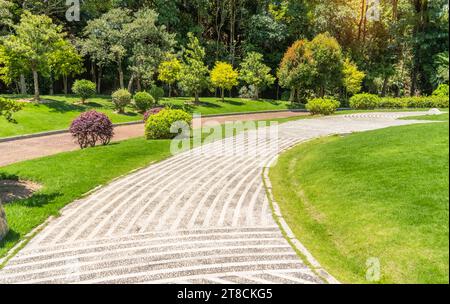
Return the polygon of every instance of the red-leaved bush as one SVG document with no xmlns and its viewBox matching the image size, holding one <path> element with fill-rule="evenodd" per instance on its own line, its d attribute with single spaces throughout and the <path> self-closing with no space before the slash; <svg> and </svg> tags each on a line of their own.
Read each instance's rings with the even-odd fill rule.
<svg viewBox="0 0 450 304">
<path fill-rule="evenodd" d="M 151 115 L 153 115 L 157 114 L 162 110 L 165 108 L 159 107 L 156 108 L 153 108 L 145 112 L 143 118 L 144 122 L 146 122 Z"/>
<path fill-rule="evenodd" d="M 113 125 L 109 118 L 105 114 L 101 113 L 92 110 L 87 112 L 83 113 L 73 121 L 70 127 L 70 131 L 82 149 L 89 147 L 94 147 L 98 141 L 99 142 L 104 145 L 108 144 L 112 138 L 114 134 L 113 129 Z"/>
</svg>

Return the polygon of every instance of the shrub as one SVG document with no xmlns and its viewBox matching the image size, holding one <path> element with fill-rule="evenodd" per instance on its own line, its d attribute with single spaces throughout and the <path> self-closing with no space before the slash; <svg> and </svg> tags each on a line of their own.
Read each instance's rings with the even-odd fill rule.
<svg viewBox="0 0 450 304">
<path fill-rule="evenodd" d="M 86 148 L 90 146 L 94 147 L 98 141 L 99 142 L 104 145 L 108 144 L 112 138 L 114 134 L 113 129 L 113 125 L 109 118 L 105 114 L 94 111 L 96 110 L 93 110 L 83 113 L 73 121 L 70 127 L 70 131 L 73 137 L 75 138 L 82 149 Z"/>
<path fill-rule="evenodd" d="M 112 94 L 112 101 L 114 104 L 116 110 L 120 113 L 124 113 L 124 110 L 126 106 L 130 104 L 131 100 L 131 94 L 125 89 L 119 89 Z"/>
<path fill-rule="evenodd" d="M 182 110 L 172 109 L 162 109 L 159 113 L 149 116 L 145 126 L 145 135 L 147 139 L 170 139 L 178 135 L 169 131 L 173 123 L 180 121 L 190 125 L 192 121 L 192 116 L 188 113 Z"/>
<path fill-rule="evenodd" d="M 310 113 L 314 115 L 318 114 L 327 115 L 333 114 L 339 106 L 339 102 L 333 99 L 323 98 L 315 98 L 317 99 L 312 99 L 307 102 L 306 109 L 311 112 Z"/>
<path fill-rule="evenodd" d="M 240 98 L 249 99 L 255 99 L 256 97 L 256 90 L 255 86 L 251 85 L 247 86 L 243 86 L 239 91 L 239 96 Z"/>
<path fill-rule="evenodd" d="M 380 98 L 376 95 L 365 93 L 361 94 L 357 94 L 351 97 L 349 103 L 351 108 L 356 109 L 373 109 L 377 107 L 380 101 Z"/>
<path fill-rule="evenodd" d="M 398 98 L 386 97 L 380 99 L 377 107 L 382 108 L 406 108 L 408 105 L 408 100 L 404 98 Z"/>
<path fill-rule="evenodd" d="M 146 122 L 150 116 L 157 114 L 162 110 L 165 108 L 159 107 L 157 108 L 153 108 L 149 110 L 144 113 L 144 117 L 143 118 L 144 122 Z"/>
<path fill-rule="evenodd" d="M 445 96 L 448 97 L 449 95 L 449 85 L 445 84 L 440 84 L 438 88 L 432 93 L 433 96 L 437 96 L 441 97 Z"/>
<path fill-rule="evenodd" d="M 17 112 L 23 108 L 23 104 L 21 104 L 15 101 L 6 98 L 0 97 L 0 117 L 4 116 L 7 121 L 10 122 L 16 122 L 13 117 L 12 118 L 13 113 Z"/>
<path fill-rule="evenodd" d="M 159 102 L 164 96 L 164 89 L 160 87 L 156 86 L 153 86 L 150 90 L 150 94 L 154 99 L 156 103 L 160 103 Z"/>
<path fill-rule="evenodd" d="M 134 99 L 134 104 L 138 111 L 143 112 L 147 111 L 155 103 L 155 99 L 149 93 L 145 92 L 139 92 L 135 94 Z"/>
<path fill-rule="evenodd" d="M 91 81 L 82 79 L 84 80 L 76 80 L 73 85 L 72 87 L 72 91 L 76 94 L 80 96 L 81 100 L 82 104 L 83 103 L 89 98 L 96 94 L 96 84 Z"/>
</svg>

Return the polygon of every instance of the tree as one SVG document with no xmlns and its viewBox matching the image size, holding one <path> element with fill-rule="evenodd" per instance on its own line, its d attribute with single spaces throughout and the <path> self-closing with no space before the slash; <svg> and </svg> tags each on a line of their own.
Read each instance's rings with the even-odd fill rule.
<svg viewBox="0 0 450 304">
<path fill-rule="evenodd" d="M 131 75 L 128 86 L 128 91 L 132 91 L 133 82 L 136 80 L 138 88 L 140 91 L 142 81 L 149 85 L 152 81 L 155 73 L 165 54 L 172 51 L 172 48 L 175 43 L 174 36 L 167 31 L 165 26 L 157 26 L 158 15 L 152 9 L 142 9 L 134 14 L 132 22 L 124 26 L 124 30 L 128 41 L 127 46 L 130 50 L 129 64 L 129 68 Z"/>
<path fill-rule="evenodd" d="M 310 91 L 314 90 L 314 79 L 316 76 L 316 69 L 314 63 L 314 59 L 309 48 L 309 41 L 305 39 L 301 40 L 297 40 L 293 45 L 288 48 L 281 62 L 277 73 L 280 85 L 284 88 L 290 89 L 291 94 L 290 98 L 291 102 L 296 102 L 305 103 Z"/>
<path fill-rule="evenodd" d="M 263 55 L 259 53 L 255 52 L 249 52 L 246 56 L 240 66 L 240 79 L 249 85 L 253 85 L 255 88 L 255 94 L 254 98 L 258 100 L 260 90 L 267 86 L 270 86 L 274 83 L 275 79 L 270 73 L 271 69 L 263 63 Z"/>
<path fill-rule="evenodd" d="M 360 92 L 362 87 L 362 82 L 365 76 L 364 72 L 359 71 L 357 66 L 348 58 L 344 61 L 343 66 L 343 85 L 347 93 L 352 95 L 356 94 Z"/>
<path fill-rule="evenodd" d="M 316 37 L 307 45 L 312 54 L 314 67 L 316 71 L 315 75 L 314 84 L 319 87 L 319 96 L 323 97 L 327 89 L 332 92 L 332 90 L 341 85 L 342 75 L 343 58 L 341 47 L 335 38 L 332 37 L 327 33 L 316 35 Z"/>
<path fill-rule="evenodd" d="M 73 45 L 66 40 L 62 40 L 56 51 L 51 55 L 50 62 L 51 70 L 57 80 L 62 76 L 63 82 L 63 88 L 64 94 L 68 94 L 68 76 L 74 76 L 79 74 L 84 71 L 82 58 Z"/>
<path fill-rule="evenodd" d="M 238 79 L 239 73 L 229 64 L 224 62 L 216 62 L 214 69 L 211 72 L 211 82 L 213 86 L 221 89 L 221 93 L 222 103 L 224 100 L 224 93 L 225 89 L 230 90 L 235 86 L 238 85 Z"/>
<path fill-rule="evenodd" d="M 189 41 L 187 47 L 184 51 L 184 61 L 181 68 L 179 86 L 185 91 L 194 95 L 195 103 L 199 103 L 199 95 L 202 90 L 208 86 L 208 76 L 209 72 L 208 67 L 204 64 L 205 54 L 205 50 L 200 44 L 199 40 L 192 33 L 188 33 L 188 37 Z"/>
<path fill-rule="evenodd" d="M 179 80 L 180 76 L 181 68 L 182 66 L 180 62 L 177 58 L 172 58 L 172 59 L 165 61 L 162 62 L 159 67 L 159 72 L 158 79 L 163 82 L 168 84 L 169 88 L 169 99 L 171 96 L 171 88 L 174 83 Z"/>
<path fill-rule="evenodd" d="M 15 26 L 16 35 L 8 35 L 4 41 L 4 45 L 7 53 L 14 57 L 23 64 L 23 66 L 32 72 L 34 83 L 34 98 L 37 102 L 40 98 L 39 85 L 39 74 L 46 76 L 49 72 L 50 66 L 50 59 L 52 55 L 57 49 L 64 37 L 61 26 L 55 25 L 49 17 L 42 15 L 33 15 L 26 11 L 21 17 L 19 24 Z"/>
</svg>

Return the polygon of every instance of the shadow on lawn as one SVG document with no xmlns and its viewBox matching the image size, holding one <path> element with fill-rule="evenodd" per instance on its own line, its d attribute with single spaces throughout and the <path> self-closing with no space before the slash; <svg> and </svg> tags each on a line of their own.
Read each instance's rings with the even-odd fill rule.
<svg viewBox="0 0 450 304">
<path fill-rule="evenodd" d="M 8 233 L 0 242 L 0 248 L 6 247 L 5 246 L 7 242 L 16 243 L 20 238 L 20 234 L 15 231 L 10 229 Z M 1 264 L 0 266 L 1 268 Z"/>
</svg>

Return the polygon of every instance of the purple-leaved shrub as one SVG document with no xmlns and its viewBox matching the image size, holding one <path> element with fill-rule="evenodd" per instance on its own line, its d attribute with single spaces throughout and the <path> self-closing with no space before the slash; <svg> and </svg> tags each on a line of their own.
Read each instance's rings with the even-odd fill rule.
<svg viewBox="0 0 450 304">
<path fill-rule="evenodd" d="M 83 113 L 73 121 L 70 127 L 70 131 L 73 137 L 75 138 L 82 149 L 89 147 L 93 147 L 99 142 L 103 145 L 107 145 L 113 137 L 114 133 L 113 129 L 113 125 L 109 118 L 105 114 L 94 111 L 96 110 L 92 110 L 87 112 Z"/>
<path fill-rule="evenodd" d="M 144 113 L 143 118 L 144 122 L 146 122 L 151 115 L 159 114 L 158 113 L 165 108 L 160 107 L 156 107 L 158 108 L 154 108 L 150 109 Z"/>
</svg>

